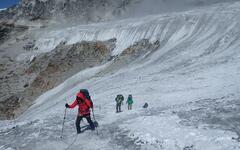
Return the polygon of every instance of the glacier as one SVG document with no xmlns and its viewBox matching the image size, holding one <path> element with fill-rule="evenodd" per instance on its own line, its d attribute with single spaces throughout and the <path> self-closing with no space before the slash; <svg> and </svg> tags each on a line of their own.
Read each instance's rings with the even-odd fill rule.
<svg viewBox="0 0 240 150">
<path fill-rule="evenodd" d="M 236 150 L 240 149 L 239 141 L 240 131 L 239 115 L 240 109 L 240 81 L 239 77 L 240 73 L 240 2 L 213 5 L 182 12 L 175 12 L 158 15 L 151 15 L 140 18 L 127 19 L 70 27 L 66 27 L 33 29 L 34 36 L 37 40 L 35 45 L 39 50 L 18 55 L 18 60 L 50 51 L 62 42 L 72 44 L 81 41 L 102 41 L 117 38 L 116 48 L 112 52 L 112 56 L 118 56 L 127 48 L 142 39 L 148 39 L 153 42 L 160 41 L 160 47 L 150 55 L 146 55 L 113 73 L 101 74 L 114 62 L 109 62 L 103 65 L 84 70 L 73 76 L 57 87 L 41 95 L 26 112 L 14 120 L 0 121 L 0 149 L 6 150 L 15 149 L 29 150 L 34 149 L 56 149 L 60 150 L 71 149 L 97 149 L 101 150 L 114 149 L 127 149 L 200 150 Z M 77 136 L 75 134 L 75 118 L 77 110 L 67 110 L 67 116 L 64 128 L 64 138 L 60 140 L 60 135 L 65 103 L 73 101 L 76 93 L 81 88 L 88 88 L 95 104 L 95 116 L 100 125 L 97 129 L 99 134 L 94 131 L 87 131 Z M 121 92 L 125 97 L 129 94 L 133 95 L 134 104 L 132 111 L 128 111 L 124 104 L 122 113 L 116 114 L 114 97 Z M 146 109 L 141 108 L 146 101 L 150 106 Z M 81 125 L 87 125 L 85 119 Z"/>
</svg>

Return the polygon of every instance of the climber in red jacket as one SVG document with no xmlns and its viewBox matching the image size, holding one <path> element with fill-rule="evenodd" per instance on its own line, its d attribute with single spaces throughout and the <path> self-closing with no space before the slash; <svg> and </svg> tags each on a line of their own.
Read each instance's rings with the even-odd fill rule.
<svg viewBox="0 0 240 150">
<path fill-rule="evenodd" d="M 86 118 L 86 119 L 88 122 L 90 126 L 91 130 L 94 130 L 95 128 L 94 124 L 91 119 L 90 112 L 90 107 L 91 109 L 93 108 L 93 104 L 92 104 L 91 100 L 87 99 L 85 95 L 83 94 L 85 93 L 79 92 L 78 91 L 75 101 L 70 105 L 69 106 L 66 102 L 65 107 L 68 108 L 74 108 L 77 104 L 79 108 L 78 109 L 78 115 L 76 119 L 76 127 L 78 135 L 80 133 L 81 133 L 80 123 L 82 119 L 82 118 Z"/>
</svg>

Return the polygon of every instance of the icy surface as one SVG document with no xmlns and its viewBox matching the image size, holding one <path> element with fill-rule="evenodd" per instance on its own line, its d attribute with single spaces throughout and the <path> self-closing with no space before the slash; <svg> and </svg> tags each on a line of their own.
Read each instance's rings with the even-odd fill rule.
<svg viewBox="0 0 240 150">
<path fill-rule="evenodd" d="M 109 23 L 95 24 L 64 29 L 46 30 L 38 34 L 39 38 L 36 45 L 43 52 L 50 51 L 62 41 L 66 41 L 70 44 L 83 40 L 106 40 L 112 38 L 117 38 L 117 46 L 112 55 L 120 54 L 124 49 L 135 42 L 145 38 L 160 41 L 161 45 L 159 49 L 140 63 L 130 65 L 112 74 L 96 75 L 110 65 L 111 63 L 95 68 L 87 69 L 70 78 L 59 86 L 47 92 L 38 98 L 35 104 L 20 117 L 13 121 L 0 121 L 0 149 L 23 149 L 27 150 L 34 149 L 97 149 L 138 149 L 189 150 L 236 150 L 240 149 L 239 139 L 240 127 L 239 119 L 240 115 L 240 86 L 240 60 L 240 29 L 240 3 L 219 5 L 186 12 L 152 16 L 140 19 L 132 19 Z M 75 117 L 78 109 L 67 110 L 67 115 L 64 132 L 64 138 L 60 139 L 65 102 L 73 102 L 76 92 L 81 88 L 89 89 L 95 105 L 95 116 L 100 125 L 97 131 L 86 131 L 76 137 L 75 133 Z M 127 112 L 126 105 L 123 105 L 123 112 L 116 115 L 114 97 L 121 92 L 125 97 L 132 93 L 134 102 L 133 110 Z M 146 109 L 141 108 L 146 101 L 150 106 Z M 87 124 L 84 119 L 83 126 Z"/>
</svg>

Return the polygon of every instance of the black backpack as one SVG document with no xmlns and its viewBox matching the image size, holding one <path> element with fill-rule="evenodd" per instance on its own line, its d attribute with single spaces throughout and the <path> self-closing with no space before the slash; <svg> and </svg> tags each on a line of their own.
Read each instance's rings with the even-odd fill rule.
<svg viewBox="0 0 240 150">
<path fill-rule="evenodd" d="M 89 99 L 93 107 L 93 103 L 90 95 L 88 90 L 86 89 L 80 89 L 80 92 L 83 93 L 86 98 Z"/>
<path fill-rule="evenodd" d="M 143 108 L 147 108 L 148 107 L 148 103 L 145 103 L 143 107 Z"/>
</svg>

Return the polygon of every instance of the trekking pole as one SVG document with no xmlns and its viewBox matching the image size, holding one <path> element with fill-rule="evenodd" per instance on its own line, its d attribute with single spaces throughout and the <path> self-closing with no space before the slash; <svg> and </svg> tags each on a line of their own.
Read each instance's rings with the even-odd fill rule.
<svg viewBox="0 0 240 150">
<path fill-rule="evenodd" d="M 67 108 L 65 108 L 63 121 L 62 126 L 61 134 L 60 138 L 63 138 L 63 135 L 64 125 L 66 117 L 66 112 Z"/>
<path fill-rule="evenodd" d="M 93 107 L 92 109 L 93 117 L 93 118 L 95 122 L 95 117 Z"/>
<path fill-rule="evenodd" d="M 98 128 L 98 122 L 96 121 L 93 108 L 92 107 L 92 112 L 94 121 L 94 125 L 96 129 L 97 134 L 98 136 L 98 131 L 97 126 Z"/>
</svg>

